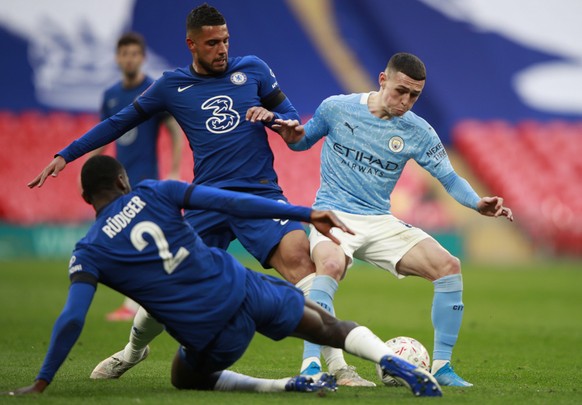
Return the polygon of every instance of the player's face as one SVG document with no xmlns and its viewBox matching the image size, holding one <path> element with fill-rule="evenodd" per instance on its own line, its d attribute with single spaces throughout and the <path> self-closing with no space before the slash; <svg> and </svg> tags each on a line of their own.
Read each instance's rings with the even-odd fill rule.
<svg viewBox="0 0 582 405">
<path fill-rule="evenodd" d="M 118 49 L 116 57 L 117 63 L 124 76 L 129 77 L 134 77 L 138 75 L 141 69 L 145 56 L 140 46 L 136 44 L 130 44 L 122 46 Z"/>
<path fill-rule="evenodd" d="M 204 26 L 198 30 L 189 32 L 186 41 L 189 48 L 193 56 L 194 68 L 197 73 L 206 75 L 219 74 L 227 70 L 229 39 L 229 33 L 226 25 L 220 25 L 218 26 Z"/>
<path fill-rule="evenodd" d="M 380 87 L 380 100 L 382 108 L 389 117 L 397 116 L 401 116 L 412 108 L 414 104 L 418 99 L 425 85 L 425 80 L 418 81 L 413 79 L 401 72 L 382 72 L 379 77 Z"/>
</svg>

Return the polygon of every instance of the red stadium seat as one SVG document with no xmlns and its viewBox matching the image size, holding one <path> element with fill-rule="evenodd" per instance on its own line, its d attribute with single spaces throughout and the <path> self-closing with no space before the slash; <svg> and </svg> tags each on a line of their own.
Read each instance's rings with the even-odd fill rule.
<svg viewBox="0 0 582 405">
<path fill-rule="evenodd" d="M 573 123 L 558 121 L 546 123 L 527 121 L 514 125 L 498 121 L 483 122 L 465 121 L 455 127 L 453 133 L 453 142 L 475 173 L 483 180 L 493 193 L 505 196 L 508 205 L 513 208 L 516 216 L 523 218 L 520 222 L 536 243 L 559 253 L 578 255 L 582 254 L 582 186 L 582 158 L 582 123 Z"/>
</svg>

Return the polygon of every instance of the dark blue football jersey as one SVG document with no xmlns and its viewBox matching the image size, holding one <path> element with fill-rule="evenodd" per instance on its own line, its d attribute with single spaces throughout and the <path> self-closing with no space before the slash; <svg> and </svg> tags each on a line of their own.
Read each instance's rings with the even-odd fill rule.
<svg viewBox="0 0 582 405">
<path fill-rule="evenodd" d="M 299 119 L 296 111 L 289 102 L 280 104 L 285 99 L 280 90 L 275 76 L 265 62 L 254 56 L 229 58 L 228 68 L 223 74 L 207 76 L 197 74 L 191 66 L 167 72 L 136 100 L 136 108 L 148 116 L 158 111 L 167 110 L 177 119 L 185 133 L 194 152 L 194 183 L 210 185 L 217 187 L 260 188 L 278 188 L 276 174 L 273 167 L 273 157 L 263 123 L 251 123 L 245 120 L 245 114 L 250 107 L 264 105 L 267 109 L 280 113 L 277 117 Z M 277 107 L 283 107 L 278 112 Z"/>
<path fill-rule="evenodd" d="M 197 350 L 204 348 L 216 333 L 220 331 L 238 309 L 246 294 L 246 269 L 224 250 L 208 247 L 184 220 L 181 211 L 182 207 L 214 209 L 245 217 L 283 216 L 295 220 L 310 220 L 311 208 L 293 206 L 243 193 L 237 193 L 175 181 L 163 181 L 145 180 L 130 193 L 116 199 L 98 212 L 94 223 L 85 237 L 76 244 L 69 266 L 69 274 L 72 282 L 102 283 L 140 303 L 147 311 L 166 326 L 166 330 L 182 344 Z"/>
<path fill-rule="evenodd" d="M 98 281 L 141 303 L 144 308 L 157 319 L 163 320 L 168 332 L 179 339 L 183 343 L 195 348 L 203 348 L 223 325 L 216 319 L 228 320 L 238 308 L 245 295 L 244 275 L 245 269 L 232 257 L 219 250 L 207 247 L 183 219 L 180 211 L 185 198 L 188 183 L 147 181 L 141 183 L 135 190 L 109 204 L 97 214 L 96 220 L 86 236 L 77 243 L 69 267 L 71 279 L 77 272 L 87 272 L 96 277 Z"/>
<path fill-rule="evenodd" d="M 247 110 L 254 106 L 262 106 L 275 113 L 275 118 L 299 120 L 298 113 L 280 89 L 274 74 L 265 62 L 255 56 L 229 58 L 228 69 L 222 74 L 205 76 L 196 74 L 191 65 L 171 72 L 166 72 L 132 104 L 98 125 L 57 153 L 68 163 L 88 152 L 113 141 L 135 126 L 159 112 L 168 111 L 178 122 L 184 131 L 194 154 L 194 182 L 221 188 L 268 189 L 281 191 L 273 165 L 273 155 L 268 142 L 264 123 L 251 123 L 245 120 Z"/>
<path fill-rule="evenodd" d="M 116 157 L 125 167 L 131 184 L 135 185 L 145 179 L 157 179 L 159 175 L 157 152 L 157 142 L 161 124 L 167 115 L 163 114 L 157 114 L 129 131 L 115 141 L 116 149 Z M 107 89 L 104 93 L 101 108 L 101 120 L 105 120 L 117 113 L 123 108 L 133 103 L 139 95 L 143 93 L 155 80 L 147 76 L 138 86 L 131 88 L 126 88 L 119 82 Z"/>
</svg>

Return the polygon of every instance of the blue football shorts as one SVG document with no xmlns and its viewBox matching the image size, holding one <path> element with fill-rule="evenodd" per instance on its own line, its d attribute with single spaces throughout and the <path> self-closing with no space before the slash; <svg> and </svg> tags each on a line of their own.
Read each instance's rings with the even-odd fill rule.
<svg viewBox="0 0 582 405">
<path fill-rule="evenodd" d="M 291 335 L 297 327 L 303 316 L 305 299 L 302 292 L 291 284 L 285 281 L 271 276 L 248 270 L 246 284 L 246 297 L 238 311 L 232 317 L 221 332 L 201 351 L 197 351 L 183 347 L 179 350 L 180 355 L 197 373 L 208 374 L 226 369 L 236 362 L 244 353 L 252 340 L 254 333 L 258 332 L 274 340 L 280 340 Z"/>
<path fill-rule="evenodd" d="M 301 222 L 277 219 L 254 219 L 234 217 L 220 212 L 204 210 L 186 210 L 184 216 L 187 221 L 201 237 L 206 245 L 226 250 L 232 240 L 238 239 L 245 249 L 259 261 L 265 269 L 270 267 L 268 263 L 272 252 L 286 234 L 292 231 L 299 230 L 306 231 Z M 249 189 L 247 192 L 284 203 L 288 203 L 287 199 L 279 190 L 267 190 Z M 238 189 L 234 191 L 243 191 Z"/>
</svg>

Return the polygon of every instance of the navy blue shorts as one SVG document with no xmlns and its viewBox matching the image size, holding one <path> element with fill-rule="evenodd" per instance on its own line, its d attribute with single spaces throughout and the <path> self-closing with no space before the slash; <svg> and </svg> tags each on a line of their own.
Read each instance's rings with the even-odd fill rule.
<svg viewBox="0 0 582 405">
<path fill-rule="evenodd" d="M 220 248 L 226 250 L 232 240 L 238 239 L 248 252 L 252 255 L 266 268 L 271 267 L 268 263 L 272 252 L 286 234 L 292 231 L 299 230 L 306 231 L 301 222 L 276 219 L 252 219 L 235 217 L 214 211 L 204 210 L 186 210 L 185 217 L 188 222 L 204 241 L 206 245 Z M 249 190 L 250 193 L 274 200 L 288 203 L 287 199 L 280 191 L 272 190 Z"/>
<path fill-rule="evenodd" d="M 180 355 L 197 373 L 208 374 L 226 369 L 236 362 L 246 350 L 256 331 L 274 340 L 279 340 L 289 336 L 294 332 L 303 316 L 305 299 L 302 292 L 291 284 L 285 281 L 271 276 L 248 270 L 246 285 L 246 297 L 238 311 L 225 326 L 223 330 L 214 338 L 204 350 L 196 351 L 184 347 L 180 348 Z"/>
</svg>

